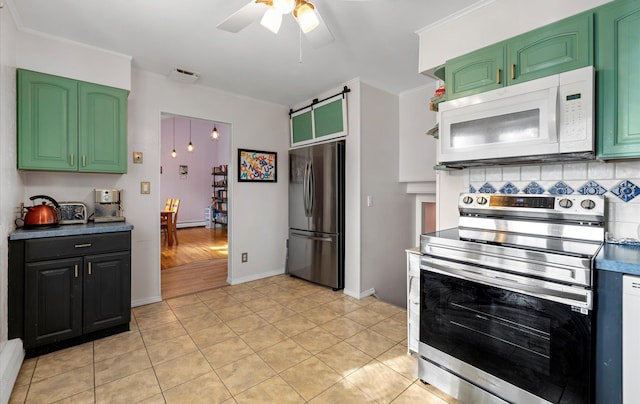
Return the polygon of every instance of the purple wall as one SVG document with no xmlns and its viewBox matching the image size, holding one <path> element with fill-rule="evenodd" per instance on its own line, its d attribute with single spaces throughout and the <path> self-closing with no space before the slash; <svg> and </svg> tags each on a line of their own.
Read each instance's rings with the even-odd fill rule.
<svg viewBox="0 0 640 404">
<path fill-rule="evenodd" d="M 163 115 L 161 130 L 161 161 L 162 171 L 160 184 L 161 210 L 167 198 L 177 198 L 181 199 L 178 218 L 178 223 L 199 222 L 204 221 L 204 210 L 210 206 L 212 190 L 212 167 L 229 163 L 228 139 L 231 125 L 216 122 L 216 127 L 220 135 L 220 139 L 214 143 L 209 137 L 214 125 L 214 122 L 177 116 L 167 118 Z M 175 147 L 177 154 L 177 158 L 171 158 L 171 152 L 173 148 L 173 123 L 175 119 Z M 189 141 L 190 121 L 191 123 L 191 140 L 194 146 L 194 151 L 188 153 L 187 148 Z M 179 165 L 187 165 L 189 174 L 181 176 L 179 172 Z"/>
</svg>

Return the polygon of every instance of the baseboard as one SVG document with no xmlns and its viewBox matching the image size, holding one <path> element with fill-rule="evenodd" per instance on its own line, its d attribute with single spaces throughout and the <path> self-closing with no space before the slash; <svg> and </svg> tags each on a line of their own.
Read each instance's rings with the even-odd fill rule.
<svg viewBox="0 0 640 404">
<path fill-rule="evenodd" d="M 284 268 L 276 270 L 262 273 L 245 277 L 231 279 L 229 276 L 226 281 L 231 285 L 235 285 L 244 283 L 260 279 L 267 278 L 273 276 L 284 274 L 285 272 Z"/>
<path fill-rule="evenodd" d="M 132 300 L 131 305 L 132 307 L 136 307 L 154 303 L 161 302 L 162 298 L 160 296 L 156 296 L 154 297 L 146 298 L 144 299 Z"/>
<path fill-rule="evenodd" d="M 8 402 L 14 385 L 24 359 L 24 352 L 22 342 L 20 339 L 13 339 L 3 343 L 0 347 L 0 403 L 4 404 Z"/>
<path fill-rule="evenodd" d="M 198 227 L 203 227 L 207 224 L 206 223 L 205 221 L 195 221 L 191 222 L 181 222 L 176 224 L 176 227 L 179 228 Z"/>
<path fill-rule="evenodd" d="M 347 295 L 357 299 L 362 299 L 369 296 L 375 295 L 375 290 L 376 289 L 372 288 L 371 289 L 361 292 L 357 292 L 352 290 L 344 289 L 344 293 Z"/>
</svg>

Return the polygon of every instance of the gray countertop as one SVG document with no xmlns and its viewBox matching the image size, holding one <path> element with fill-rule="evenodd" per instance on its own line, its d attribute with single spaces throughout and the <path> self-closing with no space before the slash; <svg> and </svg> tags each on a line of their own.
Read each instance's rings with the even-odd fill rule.
<svg viewBox="0 0 640 404">
<path fill-rule="evenodd" d="M 596 269 L 601 270 L 605 270 L 634 275 L 640 275 L 640 246 L 631 246 L 605 243 L 597 257 L 595 263 Z"/>
<path fill-rule="evenodd" d="M 114 222 L 98 223 L 90 222 L 86 224 L 60 225 L 59 227 L 52 228 L 34 229 L 24 230 L 26 229 L 17 229 L 9 235 L 9 240 L 22 240 L 38 238 L 54 237 L 80 235 L 129 231 L 133 230 L 133 225 L 125 222 Z"/>
</svg>

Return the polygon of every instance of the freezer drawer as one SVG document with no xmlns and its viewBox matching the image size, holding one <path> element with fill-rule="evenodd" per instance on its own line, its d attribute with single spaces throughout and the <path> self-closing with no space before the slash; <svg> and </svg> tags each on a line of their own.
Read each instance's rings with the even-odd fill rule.
<svg viewBox="0 0 640 404">
<path fill-rule="evenodd" d="M 342 289 L 344 281 L 340 235 L 336 234 L 332 234 L 300 231 L 296 230 L 290 230 L 289 234 L 288 265 L 288 274 L 336 289 Z"/>
</svg>

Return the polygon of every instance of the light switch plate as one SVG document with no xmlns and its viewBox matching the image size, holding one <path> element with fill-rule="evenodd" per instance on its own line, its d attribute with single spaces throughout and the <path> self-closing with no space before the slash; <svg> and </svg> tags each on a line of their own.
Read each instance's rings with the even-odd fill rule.
<svg viewBox="0 0 640 404">
<path fill-rule="evenodd" d="M 140 182 L 140 193 L 143 194 L 150 194 L 150 182 L 146 181 L 148 182 Z"/>
<path fill-rule="evenodd" d="M 143 153 L 141 152 L 133 152 L 133 163 L 136 164 L 142 164 L 143 162 Z"/>
</svg>

